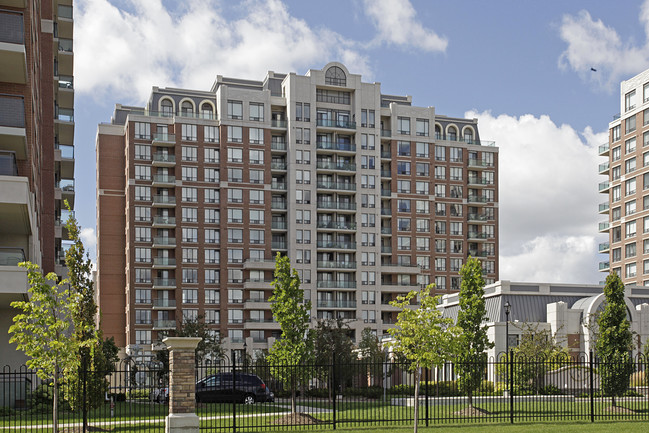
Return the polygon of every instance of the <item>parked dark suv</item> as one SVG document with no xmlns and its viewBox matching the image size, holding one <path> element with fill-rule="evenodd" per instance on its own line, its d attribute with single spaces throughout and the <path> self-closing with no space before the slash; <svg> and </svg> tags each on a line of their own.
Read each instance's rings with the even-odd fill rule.
<svg viewBox="0 0 649 433">
<path fill-rule="evenodd" d="M 233 388 L 233 377 L 232 373 L 220 373 L 206 377 L 196 383 L 196 402 L 240 402 L 246 404 L 252 404 L 256 402 L 270 402 L 274 401 L 274 395 L 257 375 L 245 373 L 236 373 L 235 379 L 235 385 Z"/>
</svg>

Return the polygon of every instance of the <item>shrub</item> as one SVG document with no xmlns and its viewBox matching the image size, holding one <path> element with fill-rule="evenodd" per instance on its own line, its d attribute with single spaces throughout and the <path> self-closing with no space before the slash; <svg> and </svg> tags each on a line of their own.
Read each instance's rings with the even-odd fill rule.
<svg viewBox="0 0 649 433">
<path fill-rule="evenodd" d="M 0 417 L 3 417 L 10 416 L 15 414 L 15 411 L 9 407 L 0 407 Z"/>
<path fill-rule="evenodd" d="M 306 390 L 305 395 L 309 397 L 320 398 L 328 398 L 329 396 L 329 389 L 325 388 L 313 388 L 313 389 Z"/>
<path fill-rule="evenodd" d="M 378 398 L 382 397 L 383 393 L 383 388 L 378 386 L 372 386 L 368 387 L 362 387 L 358 388 L 354 387 L 349 387 L 344 390 L 343 393 L 344 396 L 360 396 L 368 398 L 378 399 Z M 413 391 L 414 394 L 414 388 Z"/>
<path fill-rule="evenodd" d="M 135 389 L 127 393 L 127 398 L 133 400 L 147 400 L 149 399 L 149 395 L 151 391 L 148 389 Z"/>
<path fill-rule="evenodd" d="M 639 371 L 632 374 L 630 380 L 630 386 L 634 387 L 647 385 L 647 378 L 645 372 Z"/>
<path fill-rule="evenodd" d="M 547 386 L 541 388 L 540 390 L 540 394 L 543 395 L 559 395 L 563 394 L 562 392 L 557 386 L 553 385 L 545 385 Z"/>
<path fill-rule="evenodd" d="M 109 396 L 110 399 L 112 397 L 114 402 L 125 402 L 126 400 L 126 394 L 124 393 L 110 393 Z"/>
</svg>

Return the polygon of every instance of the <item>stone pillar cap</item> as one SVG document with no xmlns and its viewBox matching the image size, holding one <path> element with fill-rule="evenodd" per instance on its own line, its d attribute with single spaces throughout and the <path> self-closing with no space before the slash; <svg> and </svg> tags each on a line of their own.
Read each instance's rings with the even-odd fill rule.
<svg viewBox="0 0 649 433">
<path fill-rule="evenodd" d="M 169 349 L 196 349 L 197 345 L 203 340 L 199 337 L 168 337 L 163 339 L 163 343 L 165 343 Z"/>
</svg>

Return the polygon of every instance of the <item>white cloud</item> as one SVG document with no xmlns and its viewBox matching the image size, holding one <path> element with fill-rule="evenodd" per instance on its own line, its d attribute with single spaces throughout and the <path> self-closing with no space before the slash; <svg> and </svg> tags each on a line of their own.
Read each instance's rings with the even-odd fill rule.
<svg viewBox="0 0 649 433">
<path fill-rule="evenodd" d="M 632 41 L 624 43 L 615 29 L 606 25 L 602 20 L 594 20 L 588 11 L 582 10 L 576 15 L 564 15 L 559 29 L 560 37 L 569 45 L 559 58 L 559 66 L 563 69 L 570 69 L 579 73 L 582 78 L 592 81 L 604 87 L 613 88 L 622 80 L 649 67 L 649 0 L 645 0 L 640 10 L 639 21 L 644 27 L 647 38 L 643 43 L 637 44 Z M 598 72 L 591 72 L 591 67 L 595 68 Z"/>
<path fill-rule="evenodd" d="M 85 250 L 89 255 L 92 262 L 93 269 L 97 268 L 96 267 L 96 249 L 97 239 L 95 229 L 91 228 L 82 228 L 80 232 L 80 237 L 84 245 Z"/>
<path fill-rule="evenodd" d="M 412 46 L 427 51 L 445 51 L 449 41 L 444 37 L 440 37 L 433 31 L 424 27 L 416 18 L 416 12 L 409 0 L 364 0 L 366 12 L 372 21 L 378 32 L 374 43 L 386 43 L 398 45 L 404 47 Z"/>
<path fill-rule="evenodd" d="M 125 103 L 143 103 L 150 93 L 152 86 L 209 89 L 217 74 L 260 80 L 268 70 L 283 72 L 299 71 L 315 65 L 323 65 L 332 60 L 340 60 L 356 73 L 371 75 L 367 57 L 356 49 L 357 44 L 326 28 L 311 29 L 305 21 L 290 15 L 285 5 L 279 0 L 249 0 L 238 9 L 245 13 L 240 19 L 228 20 L 224 17 L 221 4 L 215 0 L 193 0 L 178 10 L 170 11 L 158 0 L 129 0 L 133 12 L 118 9 L 107 0 L 80 0 L 76 8 L 75 23 L 75 85 L 79 92 L 116 101 L 125 98 Z"/>
<path fill-rule="evenodd" d="M 537 281 L 595 283 L 600 280 L 596 262 L 605 258 L 597 253 L 597 243 L 604 240 L 598 233 L 598 221 L 604 218 L 597 213 L 598 203 L 607 199 L 597 192 L 597 183 L 605 179 L 597 174 L 598 162 L 597 145 L 606 142 L 606 133 L 595 134 L 589 127 L 580 134 L 568 125 L 557 125 L 547 116 L 536 117 L 529 115 L 517 117 L 502 115 L 495 117 L 489 112 L 478 113 L 470 112 L 465 116 L 478 118 L 481 137 L 487 140 L 494 140 L 499 148 L 500 274 L 501 278 L 517 281 Z"/>
</svg>

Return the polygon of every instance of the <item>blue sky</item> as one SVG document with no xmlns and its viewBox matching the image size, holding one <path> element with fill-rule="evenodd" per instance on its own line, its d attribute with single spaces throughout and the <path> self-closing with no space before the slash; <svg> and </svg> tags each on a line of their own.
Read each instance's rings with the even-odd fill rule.
<svg viewBox="0 0 649 433">
<path fill-rule="evenodd" d="M 597 193 L 597 184 L 605 178 L 597 174 L 597 146 L 605 142 L 608 123 L 619 110 L 619 83 L 649 67 L 649 0 L 619 3 L 604 1 L 493 1 L 355 0 L 301 1 L 259 0 L 239 1 L 79 0 L 75 2 L 76 175 L 77 183 L 76 209 L 87 247 L 94 253 L 96 209 L 95 137 L 98 123 L 109 122 L 115 103 L 144 105 L 152 86 L 209 90 L 217 74 L 261 80 L 267 71 L 304 73 L 310 68 L 322 68 L 328 61 L 340 61 L 367 81 L 381 81 L 383 93 L 412 95 L 414 105 L 435 106 L 438 114 L 477 117 L 482 139 L 495 141 L 500 148 L 501 280 L 594 283 L 602 279 L 596 264 L 606 258 L 597 254 L 597 244 L 608 239 L 597 232 L 597 223 L 607 218 L 597 213 L 597 205 L 607 198 Z"/>
</svg>

